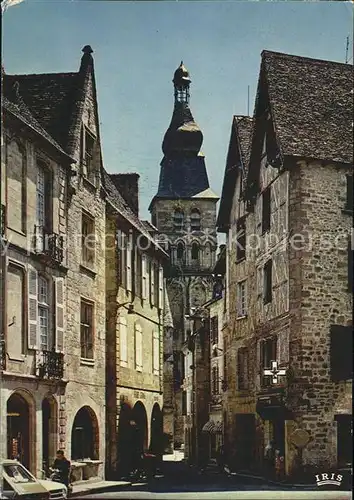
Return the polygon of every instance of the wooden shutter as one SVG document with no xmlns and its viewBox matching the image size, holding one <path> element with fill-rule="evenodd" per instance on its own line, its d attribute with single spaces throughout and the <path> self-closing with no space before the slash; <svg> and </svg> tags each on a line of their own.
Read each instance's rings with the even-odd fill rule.
<svg viewBox="0 0 354 500">
<path fill-rule="evenodd" d="M 155 375 L 159 375 L 160 367 L 160 349 L 159 336 L 158 331 L 153 330 L 153 374 Z"/>
<path fill-rule="evenodd" d="M 58 352 L 64 352 L 64 301 L 65 303 L 64 294 L 64 278 L 60 277 L 55 278 L 55 340 L 55 350 Z"/>
<path fill-rule="evenodd" d="M 273 182 L 270 197 L 270 220 L 271 220 L 270 224 L 271 234 L 275 235 L 279 235 L 280 223 L 279 219 L 280 213 L 279 214 L 280 202 L 280 179 L 278 178 Z M 270 244 L 273 246 L 277 242 L 277 238 L 275 238 L 270 240 Z"/>
<path fill-rule="evenodd" d="M 136 325 L 135 328 L 135 366 L 137 371 L 142 371 L 142 331 L 140 325 Z"/>
<path fill-rule="evenodd" d="M 164 295 L 163 284 L 164 280 L 163 267 L 161 264 L 159 267 L 159 273 L 158 277 L 159 281 L 159 292 L 158 305 L 160 309 L 163 309 L 163 303 Z"/>
<path fill-rule="evenodd" d="M 127 242 L 126 253 L 126 287 L 127 291 L 132 291 L 132 251 L 131 247 L 130 242 Z"/>
<path fill-rule="evenodd" d="M 150 299 L 151 305 L 155 305 L 155 282 L 154 269 L 154 265 L 152 261 L 150 263 Z"/>
<path fill-rule="evenodd" d="M 38 306 L 37 302 L 38 292 L 38 274 L 36 269 L 30 266 L 28 268 L 28 335 L 28 349 L 38 349 L 39 343 L 38 339 L 39 335 L 38 320 Z"/>
<path fill-rule="evenodd" d="M 126 319 L 124 318 L 120 318 L 120 325 L 119 329 L 120 335 L 120 361 L 122 366 L 127 366 L 128 362 L 128 356 L 127 343 L 128 339 L 127 338 L 127 326 Z"/>
<path fill-rule="evenodd" d="M 147 293 L 148 295 L 147 286 L 147 259 L 145 254 L 142 254 L 142 297 L 143 299 L 147 299 Z"/>
</svg>

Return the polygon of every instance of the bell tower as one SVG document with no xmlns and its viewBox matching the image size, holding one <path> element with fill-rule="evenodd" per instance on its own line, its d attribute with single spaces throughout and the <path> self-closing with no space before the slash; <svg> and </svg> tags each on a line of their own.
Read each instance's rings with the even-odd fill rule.
<svg viewBox="0 0 354 500">
<path fill-rule="evenodd" d="M 203 135 L 190 110 L 190 75 L 182 61 L 173 76 L 174 96 L 174 105 L 171 122 L 164 136 L 162 144 L 163 157 L 161 166 L 158 190 L 149 207 L 153 224 L 157 227 L 160 237 L 170 255 L 170 267 L 167 276 L 167 290 L 174 326 L 172 352 L 164 351 L 164 432 L 169 435 L 171 449 L 182 444 L 188 449 L 188 443 L 192 430 L 189 425 L 188 404 L 192 396 L 183 388 L 185 373 L 183 346 L 187 339 L 187 318 L 194 309 L 212 298 L 212 271 L 215 261 L 217 247 L 216 220 L 216 205 L 219 197 L 210 189 L 204 155 L 201 151 Z"/>
</svg>

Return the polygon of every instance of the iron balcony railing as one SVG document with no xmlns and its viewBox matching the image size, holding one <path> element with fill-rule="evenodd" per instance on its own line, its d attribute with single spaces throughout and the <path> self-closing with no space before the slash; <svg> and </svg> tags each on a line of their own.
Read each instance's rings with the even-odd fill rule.
<svg viewBox="0 0 354 500">
<path fill-rule="evenodd" d="M 48 232 L 43 226 L 35 226 L 35 238 L 34 245 L 36 254 L 42 255 L 59 264 L 63 261 L 64 253 L 64 241 L 63 236 L 59 235 L 55 233 Z"/>
<path fill-rule="evenodd" d="M 59 353 L 54 350 L 43 350 L 37 352 L 37 375 L 39 378 L 52 379 L 62 379 L 64 375 L 64 357 L 63 353 Z"/>
</svg>

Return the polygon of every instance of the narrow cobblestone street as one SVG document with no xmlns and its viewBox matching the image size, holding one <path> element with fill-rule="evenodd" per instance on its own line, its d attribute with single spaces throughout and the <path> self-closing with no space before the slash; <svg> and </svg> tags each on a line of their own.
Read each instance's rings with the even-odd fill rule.
<svg viewBox="0 0 354 500">
<path fill-rule="evenodd" d="M 162 499 L 166 498 L 173 499 L 181 498 L 186 499 L 202 498 L 223 499 L 274 499 L 328 499 L 345 500 L 351 498 L 350 492 L 338 491 L 320 491 L 315 485 L 301 488 L 288 486 L 269 485 L 250 478 L 240 477 L 223 473 L 218 473 L 210 469 L 203 473 L 194 468 L 189 466 L 183 461 L 181 452 L 175 452 L 174 455 L 168 455 L 164 457 L 162 474 L 158 476 L 148 483 L 137 483 L 117 491 L 111 491 L 86 495 L 76 498 L 89 499 L 118 499 L 122 498 L 131 499 Z"/>
</svg>

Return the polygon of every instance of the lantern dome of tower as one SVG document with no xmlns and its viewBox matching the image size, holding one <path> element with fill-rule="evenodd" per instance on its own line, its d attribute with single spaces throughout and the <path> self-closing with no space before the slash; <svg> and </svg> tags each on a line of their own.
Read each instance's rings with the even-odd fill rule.
<svg viewBox="0 0 354 500">
<path fill-rule="evenodd" d="M 175 101 L 173 115 L 168 129 L 165 134 L 162 147 L 165 156 L 176 155 L 196 156 L 199 152 L 203 141 L 203 134 L 196 122 L 195 122 L 189 106 L 189 88 L 191 81 L 189 72 L 182 62 L 175 72 L 173 78 Z"/>
</svg>

